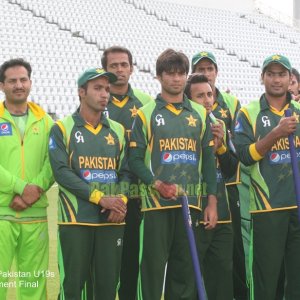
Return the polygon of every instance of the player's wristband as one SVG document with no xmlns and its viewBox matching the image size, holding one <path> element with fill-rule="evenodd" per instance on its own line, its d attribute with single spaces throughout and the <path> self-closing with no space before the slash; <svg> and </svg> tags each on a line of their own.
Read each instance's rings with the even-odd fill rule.
<svg viewBox="0 0 300 300">
<path fill-rule="evenodd" d="M 119 197 L 121 197 L 122 200 L 126 205 L 128 201 L 128 199 L 125 195 L 121 194 L 116 195 Z"/>
<path fill-rule="evenodd" d="M 104 193 L 96 189 L 91 193 L 89 200 L 91 202 L 97 205 L 99 205 L 101 199 L 104 195 Z"/>
<path fill-rule="evenodd" d="M 226 146 L 223 144 L 222 145 L 222 146 L 218 148 L 216 152 L 217 152 L 218 155 L 220 155 L 224 154 L 227 150 Z"/>
</svg>

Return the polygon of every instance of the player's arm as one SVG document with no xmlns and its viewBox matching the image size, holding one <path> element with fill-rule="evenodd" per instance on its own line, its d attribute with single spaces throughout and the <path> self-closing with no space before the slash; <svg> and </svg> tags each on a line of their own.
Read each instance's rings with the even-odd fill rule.
<svg viewBox="0 0 300 300">
<path fill-rule="evenodd" d="M 217 187 L 216 174 L 215 159 L 213 151 L 212 140 L 212 134 L 209 125 L 209 121 L 207 118 L 206 123 L 206 129 L 203 137 L 202 144 L 202 172 L 203 180 L 206 184 L 206 188 L 207 194 L 208 204 L 204 212 L 204 222 L 206 229 L 211 229 L 215 227 L 217 223 L 218 218 L 217 211 L 217 197 L 216 199 Z"/>
<path fill-rule="evenodd" d="M 236 105 L 233 118 L 231 124 L 230 128 L 227 129 L 229 129 L 232 136 L 234 135 L 235 124 L 237 119 L 238 114 L 241 108 L 241 106 L 240 101 L 236 98 L 235 97 Z"/>
<path fill-rule="evenodd" d="M 51 187 L 54 182 L 54 179 L 49 159 L 49 155 L 47 150 L 46 148 L 44 159 L 44 163 L 42 168 L 38 175 L 34 178 L 32 179 L 30 183 L 36 185 L 41 188 L 42 191 L 45 192 Z M 48 123 L 47 128 L 48 126 L 47 139 L 46 144 L 48 145 L 50 131 L 52 126 L 53 126 L 53 121 L 50 116 L 46 115 L 48 116 L 44 117 L 48 119 L 44 121 Z"/>
<path fill-rule="evenodd" d="M 25 187 L 28 183 L 28 182 L 16 176 L 11 173 L 5 168 L 0 164 L 0 174 L 1 178 L 0 183 L 0 188 L 1 192 L 9 194 L 22 194 Z M 0 202 L 1 204 L 1 200 L 0 198 Z"/>
<path fill-rule="evenodd" d="M 226 132 L 226 143 L 224 143 L 218 148 L 216 153 L 220 167 L 222 173 L 225 178 L 229 178 L 233 176 L 236 173 L 239 161 L 238 160 L 237 156 L 230 150 L 229 143 L 229 139 L 228 132 Z"/>
<path fill-rule="evenodd" d="M 129 154 L 128 161 L 131 172 L 135 174 L 141 181 L 147 185 L 151 185 L 154 181 L 154 177 L 150 170 L 149 170 L 145 164 L 145 155 L 147 144 L 147 133 L 146 129 L 145 118 L 142 112 L 138 110 L 138 113 L 134 121 L 133 127 L 131 133 L 129 148 Z"/>
<path fill-rule="evenodd" d="M 280 138 L 285 137 L 292 133 L 296 130 L 296 118 L 292 116 L 293 117 L 284 117 L 280 120 L 279 124 L 275 127 L 264 137 L 258 140 L 255 139 L 252 126 L 249 119 L 247 116 L 248 114 L 246 109 L 242 108 L 239 113 L 237 120 L 237 124 L 235 129 L 235 133 L 234 142 L 236 147 L 237 153 L 238 158 L 247 166 L 251 165 L 262 159 L 265 155 Z"/>
<path fill-rule="evenodd" d="M 257 151 L 262 157 L 271 149 L 275 142 L 279 140 L 281 138 L 288 137 L 288 135 L 293 133 L 296 130 L 297 122 L 295 115 L 290 117 L 282 117 L 278 125 L 269 132 L 265 137 L 261 139 L 256 142 L 255 147 Z"/>
<path fill-rule="evenodd" d="M 129 169 L 128 160 L 128 156 L 129 150 L 128 146 L 129 142 L 125 133 L 125 129 L 123 128 L 124 133 L 122 137 L 124 137 L 119 141 L 121 146 L 120 156 L 118 164 L 118 185 L 117 190 L 119 195 L 120 194 L 127 195 L 129 191 L 129 187 L 132 175 Z"/>
<path fill-rule="evenodd" d="M 262 159 L 262 156 L 257 152 L 255 144 L 255 139 L 252 126 L 249 119 L 246 117 L 248 114 L 246 109 L 242 108 L 238 114 L 235 129 L 233 141 L 236 149 L 237 156 L 242 163 L 246 166 L 252 165 L 258 161 Z"/>
</svg>

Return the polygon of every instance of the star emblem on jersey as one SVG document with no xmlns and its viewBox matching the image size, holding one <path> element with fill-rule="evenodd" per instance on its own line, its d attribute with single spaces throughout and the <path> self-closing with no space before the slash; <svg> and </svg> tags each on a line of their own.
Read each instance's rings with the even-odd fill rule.
<svg viewBox="0 0 300 300">
<path fill-rule="evenodd" d="M 284 174 L 280 174 L 278 177 L 278 182 L 282 181 L 285 177 L 285 175 Z"/>
<path fill-rule="evenodd" d="M 272 60 L 280 60 L 281 57 L 278 55 L 274 55 L 273 57 L 272 55 Z"/>
<path fill-rule="evenodd" d="M 38 134 L 39 132 L 39 128 L 37 127 L 33 127 L 32 130 L 33 134 Z"/>
<path fill-rule="evenodd" d="M 169 179 L 170 182 L 172 182 L 176 180 L 176 176 L 175 175 L 171 175 Z"/>
<path fill-rule="evenodd" d="M 188 126 L 195 127 L 196 127 L 196 123 L 197 119 L 193 118 L 193 116 L 191 115 L 188 117 L 185 118 L 188 120 Z"/>
<path fill-rule="evenodd" d="M 105 138 L 107 141 L 107 145 L 115 145 L 115 141 L 113 136 L 109 133 L 107 137 L 106 135 Z"/>
<path fill-rule="evenodd" d="M 135 104 L 132 109 L 128 109 L 131 111 L 131 117 L 134 117 L 132 118 L 136 117 L 138 109 L 138 108 L 135 107 Z"/>
<path fill-rule="evenodd" d="M 222 107 L 219 111 L 221 115 L 222 118 L 227 118 L 227 114 L 228 110 L 223 110 Z"/>
</svg>

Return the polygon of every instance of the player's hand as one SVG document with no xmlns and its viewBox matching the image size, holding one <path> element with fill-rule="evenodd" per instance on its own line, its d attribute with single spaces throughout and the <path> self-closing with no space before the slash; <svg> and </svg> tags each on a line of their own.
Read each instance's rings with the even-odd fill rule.
<svg viewBox="0 0 300 300">
<path fill-rule="evenodd" d="M 220 120 L 217 121 L 220 123 L 216 124 L 212 124 L 211 127 L 211 131 L 213 135 L 214 139 L 214 149 L 215 151 L 221 147 L 224 142 L 224 130 L 222 124 Z"/>
<path fill-rule="evenodd" d="M 280 120 L 278 125 L 273 129 L 278 137 L 279 138 L 286 137 L 294 132 L 295 132 L 297 124 L 297 120 L 295 116 L 290 116 L 292 117 L 282 117 Z"/>
<path fill-rule="evenodd" d="M 30 206 L 36 202 L 40 197 L 42 195 L 43 191 L 39 186 L 32 184 L 27 184 L 25 187 L 23 192 L 21 196 L 24 202 L 29 206 Z"/>
<path fill-rule="evenodd" d="M 299 94 L 295 96 L 294 99 L 295 101 L 300 102 L 300 94 Z"/>
<path fill-rule="evenodd" d="M 127 206 L 123 199 L 122 200 L 122 196 L 102 196 L 100 200 L 99 205 L 103 208 L 101 212 L 103 212 L 106 210 L 108 210 L 116 212 L 116 213 L 126 215 L 127 210 Z"/>
<path fill-rule="evenodd" d="M 208 195 L 208 204 L 204 211 L 204 221 L 205 229 L 208 230 L 215 228 L 215 227 L 217 224 L 218 219 L 217 208 L 217 200 L 216 196 L 212 195 Z"/>
<path fill-rule="evenodd" d="M 25 210 L 28 206 L 19 195 L 15 195 L 11 202 L 9 206 L 11 206 L 9 207 L 16 211 L 21 211 Z"/>
<path fill-rule="evenodd" d="M 166 183 L 160 180 L 155 180 L 153 187 L 158 191 L 161 196 L 167 199 L 175 200 L 177 199 L 178 191 L 177 185 L 175 184 Z"/>
<path fill-rule="evenodd" d="M 108 215 L 107 220 L 108 222 L 115 223 L 120 223 L 124 222 L 126 214 L 122 213 L 118 213 L 112 210 L 111 210 Z"/>
</svg>

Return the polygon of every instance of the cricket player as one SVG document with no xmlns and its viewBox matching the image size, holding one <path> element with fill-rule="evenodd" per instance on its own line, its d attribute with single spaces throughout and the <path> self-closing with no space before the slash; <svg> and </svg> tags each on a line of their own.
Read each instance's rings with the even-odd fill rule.
<svg viewBox="0 0 300 300">
<path fill-rule="evenodd" d="M 127 198 L 120 193 L 119 184 L 121 180 L 121 169 L 125 145 L 125 131 L 122 125 L 105 117 L 103 113 L 108 102 L 110 82 L 118 80 L 115 75 L 100 68 L 93 68 L 84 71 L 78 79 L 78 92 L 80 100 L 80 108 L 72 115 L 68 116 L 54 125 L 51 131 L 49 146 L 49 154 L 54 176 L 59 185 L 58 218 L 58 257 L 60 276 L 60 300 L 87 299 L 115 299 L 118 284 L 121 263 L 122 245 Z M 93 290 L 91 294 L 87 294 L 87 282 L 92 279 Z"/>
<path fill-rule="evenodd" d="M 235 174 L 238 164 L 237 158 L 229 147 L 228 134 L 224 122 L 215 118 L 212 113 L 212 109 L 214 102 L 212 88 L 206 76 L 195 73 L 189 76 L 185 91 L 188 98 L 204 106 L 210 119 L 212 132 L 214 139 L 214 147 L 216 163 L 217 196 L 218 200 L 218 222 L 216 227 L 211 230 L 205 230 L 203 222 L 196 228 L 197 236 L 199 240 L 199 257 L 207 295 L 209 300 L 233 300 L 233 287 L 232 268 L 233 260 L 232 256 L 233 248 L 233 235 L 231 217 L 225 183 L 225 179 L 229 178 Z M 204 191 L 202 197 L 202 210 L 207 206 L 207 199 Z M 205 182 L 203 190 L 205 191 Z"/>
<path fill-rule="evenodd" d="M 300 107 L 299 103 L 293 100 L 288 90 L 291 80 L 291 65 L 288 58 L 279 54 L 275 54 L 266 58 L 263 63 L 261 78 L 265 88 L 265 93 L 257 100 L 242 108 L 238 116 L 235 128 L 235 143 L 238 156 L 245 165 L 250 166 L 250 210 L 252 222 L 251 235 L 251 247 L 252 251 L 250 254 L 252 266 L 251 273 L 251 299 L 260 300 L 271 300 L 275 299 L 281 267 L 284 261 L 286 274 L 285 299 L 300 299 L 300 281 L 299 277 L 300 261 L 300 228 L 296 206 L 296 200 L 289 149 L 288 135 L 293 133 L 297 154 L 300 150 L 299 136 L 300 132 L 299 121 Z M 292 111 L 292 117 L 284 117 L 284 111 L 289 107 Z"/>
<path fill-rule="evenodd" d="M 138 286 L 138 299 L 149 300 L 161 300 L 166 265 L 167 263 L 164 298 L 168 300 L 175 299 L 195 299 L 197 294 L 195 279 L 190 252 L 181 209 L 181 203 L 178 192 L 181 188 L 189 191 L 188 198 L 194 229 L 199 218 L 201 194 L 200 190 L 202 173 L 207 184 L 208 204 L 204 213 L 204 221 L 208 230 L 215 227 L 217 220 L 217 209 L 215 168 L 213 150 L 209 145 L 212 139 L 211 133 L 206 123 L 206 112 L 203 107 L 189 100 L 184 94 L 184 89 L 189 69 L 189 62 L 185 54 L 172 49 L 168 49 L 161 53 L 156 62 L 156 73 L 161 86 L 161 92 L 154 101 L 147 104 L 139 110 L 134 124 L 130 142 L 129 164 L 131 169 L 144 184 L 142 199 L 142 207 L 143 217 L 140 229 L 140 256 Z"/>
<path fill-rule="evenodd" d="M 110 97 L 105 112 L 109 118 L 122 124 L 126 131 L 126 135 L 129 140 L 130 134 L 134 120 L 137 114 L 137 110 L 148 102 L 153 100 L 149 95 L 137 89 L 132 87 L 129 81 L 134 69 L 132 54 L 129 49 L 119 46 L 113 46 L 104 50 L 101 60 L 102 65 L 105 70 L 114 74 L 117 76 L 117 81 L 110 84 Z M 139 227 L 141 220 L 141 212 L 140 210 L 141 202 L 139 194 L 130 194 L 127 205 L 126 223 L 125 225 L 120 279 L 119 300 L 134 300 L 136 297 L 138 269 L 139 241 Z M 130 173 L 131 185 L 138 185 L 138 179 Z M 130 188 L 132 192 L 138 191 L 138 188 Z"/>
<path fill-rule="evenodd" d="M 226 92 L 222 92 L 217 88 L 216 83 L 219 69 L 216 58 L 213 53 L 206 51 L 202 51 L 195 54 L 192 59 L 192 73 L 199 73 L 205 75 L 208 79 L 212 87 L 214 102 L 212 111 L 216 118 L 224 121 L 227 130 L 232 136 L 234 132 L 234 126 L 237 114 L 240 108 L 240 102 L 236 97 Z M 241 224 L 240 202 L 238 189 L 237 185 L 240 184 L 240 166 L 238 166 L 237 172 L 230 178 L 226 178 L 226 184 L 229 200 L 230 209 L 232 218 L 232 223 L 234 234 L 233 263 L 233 272 L 234 296 L 236 300 L 248 300 L 248 289 L 246 279 L 245 257 L 242 237 Z"/>
<path fill-rule="evenodd" d="M 5 100 L 0 103 L 0 223 L 0 299 L 5 300 L 9 284 L 13 283 L 17 294 L 16 299 L 23 300 L 38 299 L 47 300 L 46 275 L 48 269 L 49 247 L 47 212 L 48 201 L 45 192 L 50 188 L 54 181 L 48 157 L 48 142 L 50 129 L 53 123 L 51 117 L 41 108 L 28 100 L 32 84 L 31 79 L 32 66 L 23 59 L 11 59 L 3 63 L 0 67 L 0 87 L 5 96 Z M 15 259 L 15 269 L 12 276 L 9 275 L 13 259 Z M 7 283 L 10 277 L 12 282 Z"/>
</svg>

